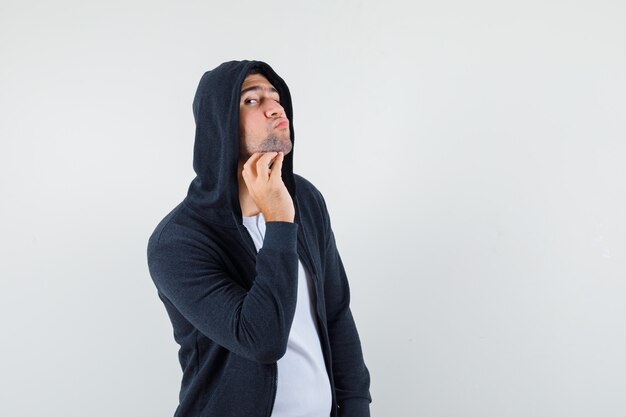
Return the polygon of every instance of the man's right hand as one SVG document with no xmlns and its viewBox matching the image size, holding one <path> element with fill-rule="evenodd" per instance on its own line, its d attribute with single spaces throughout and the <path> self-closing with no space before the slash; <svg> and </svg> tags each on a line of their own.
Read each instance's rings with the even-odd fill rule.
<svg viewBox="0 0 626 417">
<path fill-rule="evenodd" d="M 250 195 L 263 214 L 266 221 L 277 221 L 294 222 L 295 212 L 293 201 L 282 179 L 281 174 L 282 165 L 284 158 L 284 152 L 260 152 L 252 155 L 243 166 L 242 175 Z M 269 166 L 273 159 L 274 161 L 270 169 Z"/>
</svg>

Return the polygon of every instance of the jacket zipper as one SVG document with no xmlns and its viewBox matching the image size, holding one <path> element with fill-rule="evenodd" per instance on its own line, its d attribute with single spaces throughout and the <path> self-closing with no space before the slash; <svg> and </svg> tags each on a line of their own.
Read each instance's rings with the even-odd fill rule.
<svg viewBox="0 0 626 417">
<path fill-rule="evenodd" d="M 312 257 L 310 257 L 310 251 L 308 244 L 304 227 L 301 226 L 303 247 L 302 250 L 303 255 L 302 260 L 304 264 L 310 271 L 314 281 L 314 288 L 316 295 L 316 314 L 323 340 L 322 346 L 327 356 L 328 364 L 326 369 L 331 387 L 332 404 L 331 417 L 337 416 L 337 405 L 335 391 L 334 380 L 332 376 L 332 356 L 329 343 L 327 343 L 328 339 L 329 339 L 326 326 L 323 322 L 320 312 L 320 295 L 319 279 L 313 264 Z"/>
</svg>

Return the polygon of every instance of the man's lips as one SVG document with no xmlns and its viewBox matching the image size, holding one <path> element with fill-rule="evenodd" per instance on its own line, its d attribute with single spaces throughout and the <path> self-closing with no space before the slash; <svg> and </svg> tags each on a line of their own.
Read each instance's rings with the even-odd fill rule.
<svg viewBox="0 0 626 417">
<path fill-rule="evenodd" d="M 289 124 L 289 120 L 286 118 L 281 118 L 274 124 L 274 128 L 284 128 L 288 126 Z"/>
</svg>

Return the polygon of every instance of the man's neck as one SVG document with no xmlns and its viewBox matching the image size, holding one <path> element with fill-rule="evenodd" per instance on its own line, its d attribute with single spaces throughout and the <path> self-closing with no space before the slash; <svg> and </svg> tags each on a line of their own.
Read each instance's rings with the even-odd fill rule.
<svg viewBox="0 0 626 417">
<path fill-rule="evenodd" d="M 243 179 L 242 174 L 243 166 L 245 162 L 239 161 L 238 164 L 238 180 L 239 198 L 242 214 L 242 215 L 247 217 L 254 216 L 260 213 L 261 211 L 256 204 L 249 193 L 246 185 Z"/>
</svg>

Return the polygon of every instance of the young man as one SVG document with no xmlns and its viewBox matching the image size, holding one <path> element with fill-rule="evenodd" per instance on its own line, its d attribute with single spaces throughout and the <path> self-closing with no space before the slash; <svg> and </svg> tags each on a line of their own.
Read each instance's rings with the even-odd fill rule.
<svg viewBox="0 0 626 417">
<path fill-rule="evenodd" d="M 326 417 L 330 416 L 369 417 L 369 373 L 363 359 L 359 338 L 349 306 L 350 295 L 346 275 L 336 245 L 324 199 L 312 184 L 293 172 L 293 113 L 288 87 L 268 64 L 258 61 L 231 61 L 205 73 L 200 81 L 193 104 L 196 127 L 193 167 L 197 175 L 190 185 L 186 198 L 159 223 L 148 242 L 148 264 L 152 278 L 173 325 L 175 339 L 180 346 L 179 358 L 183 372 L 177 417 L 281 416 Z"/>
</svg>

